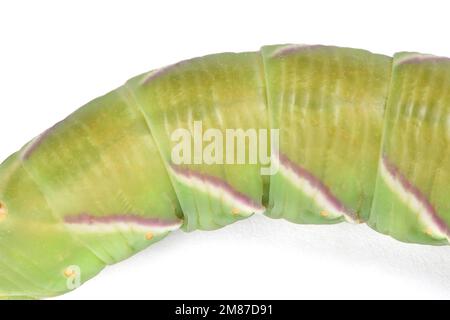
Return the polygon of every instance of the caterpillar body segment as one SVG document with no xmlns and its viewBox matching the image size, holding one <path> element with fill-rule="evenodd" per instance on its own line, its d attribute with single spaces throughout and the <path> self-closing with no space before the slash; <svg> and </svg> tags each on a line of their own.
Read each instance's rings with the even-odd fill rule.
<svg viewBox="0 0 450 320">
<path fill-rule="evenodd" d="M 398 53 L 392 58 L 362 50 L 327 46 L 278 45 L 264 47 L 258 52 L 216 54 L 184 61 L 137 76 L 111 92 L 90 102 L 28 143 L 0 166 L 0 298 L 41 298 L 64 293 L 93 277 L 107 265 L 123 260 L 180 228 L 185 231 L 217 229 L 254 214 L 264 214 L 272 218 L 283 218 L 296 223 L 330 224 L 346 221 L 354 223 L 366 222 L 375 230 L 403 241 L 435 245 L 447 244 L 450 233 L 450 203 L 447 198 L 450 175 L 450 59 L 414 53 Z M 238 145 L 245 145 L 240 162 Z M 253 142 L 259 142 L 256 157 Z"/>
<path fill-rule="evenodd" d="M 213 133 L 210 129 L 217 130 L 225 137 L 227 128 L 243 130 L 267 128 L 267 118 L 266 93 L 262 60 L 260 53 L 222 53 L 185 61 L 150 73 L 142 77 L 128 82 L 127 86 L 134 93 L 149 126 L 161 151 L 184 214 L 185 229 L 190 231 L 198 229 L 205 230 L 217 229 L 256 212 L 262 213 L 265 209 L 262 203 L 264 188 L 263 178 L 260 173 L 260 167 L 257 162 L 227 163 L 226 152 L 222 150 L 222 156 L 218 155 L 216 163 L 205 164 L 206 159 L 202 159 L 204 150 L 199 151 L 192 138 L 185 143 L 192 144 L 192 155 L 182 155 L 191 160 L 189 165 L 173 163 L 173 153 L 178 156 L 178 151 L 173 149 L 173 137 L 183 140 L 184 136 L 177 136 L 177 132 L 181 129 L 180 135 L 185 131 L 193 138 L 199 134 L 201 140 L 204 134 Z M 224 138 L 220 145 L 227 143 Z"/>
<path fill-rule="evenodd" d="M 352 222 L 364 221 L 368 218 L 371 206 L 378 161 L 385 104 L 387 96 L 391 66 L 391 58 L 362 50 L 323 46 L 289 45 L 263 47 L 262 52 L 264 59 L 268 88 L 270 123 L 280 129 L 280 169 L 278 174 L 271 176 L 270 187 L 270 199 L 271 209 L 267 214 L 272 217 L 282 217 L 297 223 L 333 223 L 345 220 Z"/>
<path fill-rule="evenodd" d="M 66 278 L 64 274 L 66 267 L 75 264 L 81 267 L 86 281 L 104 268 L 104 262 L 62 227 L 61 219 L 50 208 L 44 195 L 24 167 L 19 153 L 15 153 L 2 164 L 0 186 L 1 184 L 2 207 L 4 214 L 0 228 L 0 246 L 1 250 L 0 269 L 0 298 L 35 298 L 53 296 L 68 291 Z"/>
<path fill-rule="evenodd" d="M 8 286 L 0 279 L 0 295 L 43 297 L 67 292 L 68 267 L 76 265 L 81 271 L 81 281 L 85 281 L 100 271 L 104 266 L 124 259 L 159 240 L 182 224 L 181 209 L 153 139 L 143 118 L 124 89 L 120 88 L 89 103 L 29 143 L 2 166 L 0 181 L 2 186 L 0 199 L 9 212 L 0 226 L 1 260 L 0 276 Z"/>
<path fill-rule="evenodd" d="M 399 53 L 394 56 L 391 86 L 385 115 L 383 140 L 373 204 L 369 224 L 377 230 L 389 234 L 402 241 L 430 244 L 447 244 L 449 235 L 450 211 L 447 186 L 450 178 L 450 156 L 449 152 L 450 134 L 450 59 L 414 53 Z"/>
</svg>

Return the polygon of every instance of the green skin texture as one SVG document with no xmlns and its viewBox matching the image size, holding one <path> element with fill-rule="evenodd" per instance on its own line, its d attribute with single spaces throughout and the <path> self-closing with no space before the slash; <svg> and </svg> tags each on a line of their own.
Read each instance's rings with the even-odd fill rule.
<svg viewBox="0 0 450 320">
<path fill-rule="evenodd" d="M 106 266 L 130 257 L 178 228 L 186 231 L 218 229 L 257 213 L 298 223 L 327 224 L 345 221 L 366 222 L 375 230 L 403 241 L 435 245 L 448 244 L 446 225 L 450 225 L 450 203 L 446 201 L 450 176 L 450 60 L 409 53 L 399 53 L 392 58 L 362 50 L 324 46 L 277 45 L 263 47 L 259 52 L 215 54 L 185 61 L 132 78 L 123 86 L 90 102 L 10 156 L 0 168 L 0 298 L 40 298 L 58 295 L 71 290 L 66 283 L 73 275 L 66 273 L 70 266 L 79 266 L 81 284 L 93 277 Z M 202 121 L 204 131 L 209 128 L 280 129 L 280 172 L 270 176 L 261 176 L 261 164 L 193 164 L 175 168 L 171 162 L 172 132 L 178 128 L 191 128 L 192 121 Z M 381 170 L 383 163 L 389 163 L 391 171 Z M 218 187 L 220 195 L 211 190 Z"/>
</svg>

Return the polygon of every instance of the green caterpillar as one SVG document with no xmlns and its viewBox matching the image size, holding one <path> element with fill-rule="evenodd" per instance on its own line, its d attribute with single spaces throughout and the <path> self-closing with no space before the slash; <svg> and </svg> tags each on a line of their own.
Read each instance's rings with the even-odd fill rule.
<svg viewBox="0 0 450 320">
<path fill-rule="evenodd" d="M 216 54 L 185 61 L 137 76 L 111 92 L 90 102 L 28 143 L 0 165 L 0 296 L 4 298 L 41 298 L 64 293 L 93 277 L 106 266 L 127 258 L 180 228 L 186 231 L 218 229 L 256 213 L 304 224 L 328 224 L 346 221 L 354 223 L 365 222 L 374 229 L 402 241 L 434 245 L 449 244 L 450 204 L 448 200 L 450 170 L 450 59 L 415 53 L 397 53 L 393 58 L 362 50 L 318 45 L 276 45 L 264 47 L 258 52 Z M 228 142 L 220 141 L 217 132 L 226 135 L 229 129 L 241 130 L 245 135 L 239 144 L 231 146 L 232 151 L 251 139 L 252 134 L 277 130 L 277 135 L 272 135 L 259 145 L 259 152 L 270 157 L 269 166 L 277 169 L 270 174 L 261 174 L 268 164 L 259 157 L 254 161 L 247 161 L 254 155 L 250 144 L 245 145 L 246 162 L 221 161 L 219 146 Z M 200 143 L 173 134 L 181 129 L 193 135 L 199 122 L 205 141 L 200 142 L 204 154 L 197 150 Z M 177 153 L 182 157 L 193 158 L 192 163 L 176 163 L 173 158 Z M 206 151 L 205 144 L 214 160 L 202 159 Z M 193 152 L 183 149 L 179 146 L 193 147 Z"/>
</svg>

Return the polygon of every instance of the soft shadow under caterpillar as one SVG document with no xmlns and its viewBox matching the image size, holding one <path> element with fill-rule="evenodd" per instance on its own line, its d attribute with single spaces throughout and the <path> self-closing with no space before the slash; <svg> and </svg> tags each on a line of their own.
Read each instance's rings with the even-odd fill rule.
<svg viewBox="0 0 450 320">
<path fill-rule="evenodd" d="M 375 230 L 403 241 L 435 245 L 447 244 L 450 234 L 450 202 L 448 196 L 450 177 L 450 59 L 415 53 L 398 53 L 392 58 L 362 50 L 316 45 L 278 45 L 264 47 L 258 52 L 217 54 L 185 61 L 132 78 L 123 86 L 89 103 L 30 142 L 0 166 L 0 296 L 7 298 L 40 298 L 64 293 L 92 277 L 107 265 L 127 258 L 179 228 L 187 231 L 216 229 L 257 213 L 298 223 L 330 224 L 343 221 L 368 223 Z M 178 164 L 173 161 L 173 132 L 182 128 L 192 133 L 195 122 L 201 122 L 202 130 L 214 129 L 224 132 L 229 128 L 264 130 L 278 129 L 279 145 L 265 148 L 277 170 L 273 175 L 261 175 L 262 163 L 208 163 Z"/>
</svg>

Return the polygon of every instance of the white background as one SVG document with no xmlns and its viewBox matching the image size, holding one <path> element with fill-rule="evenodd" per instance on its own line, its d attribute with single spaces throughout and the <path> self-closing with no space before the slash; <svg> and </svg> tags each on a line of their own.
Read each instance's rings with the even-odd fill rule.
<svg viewBox="0 0 450 320">
<path fill-rule="evenodd" d="M 30 139 L 86 102 L 120 85 L 131 76 L 187 58 L 215 52 L 257 50 L 263 44 L 287 43 L 330 44 L 368 49 L 377 53 L 392 54 L 397 51 L 408 50 L 450 56 L 450 23 L 446 1 L 286 1 L 141 1 L 74 1 L 70 4 L 62 1 L 19 1 L 1 1 L 0 9 L 0 158 L 4 159 Z M 243 298 L 450 298 L 450 251 L 448 247 L 430 247 L 404 244 L 378 234 L 364 225 L 306 226 L 295 225 L 262 217 L 253 218 L 214 232 L 176 233 L 127 261 L 108 268 L 97 277 L 63 298 L 148 298 L 152 299 Z"/>
</svg>

